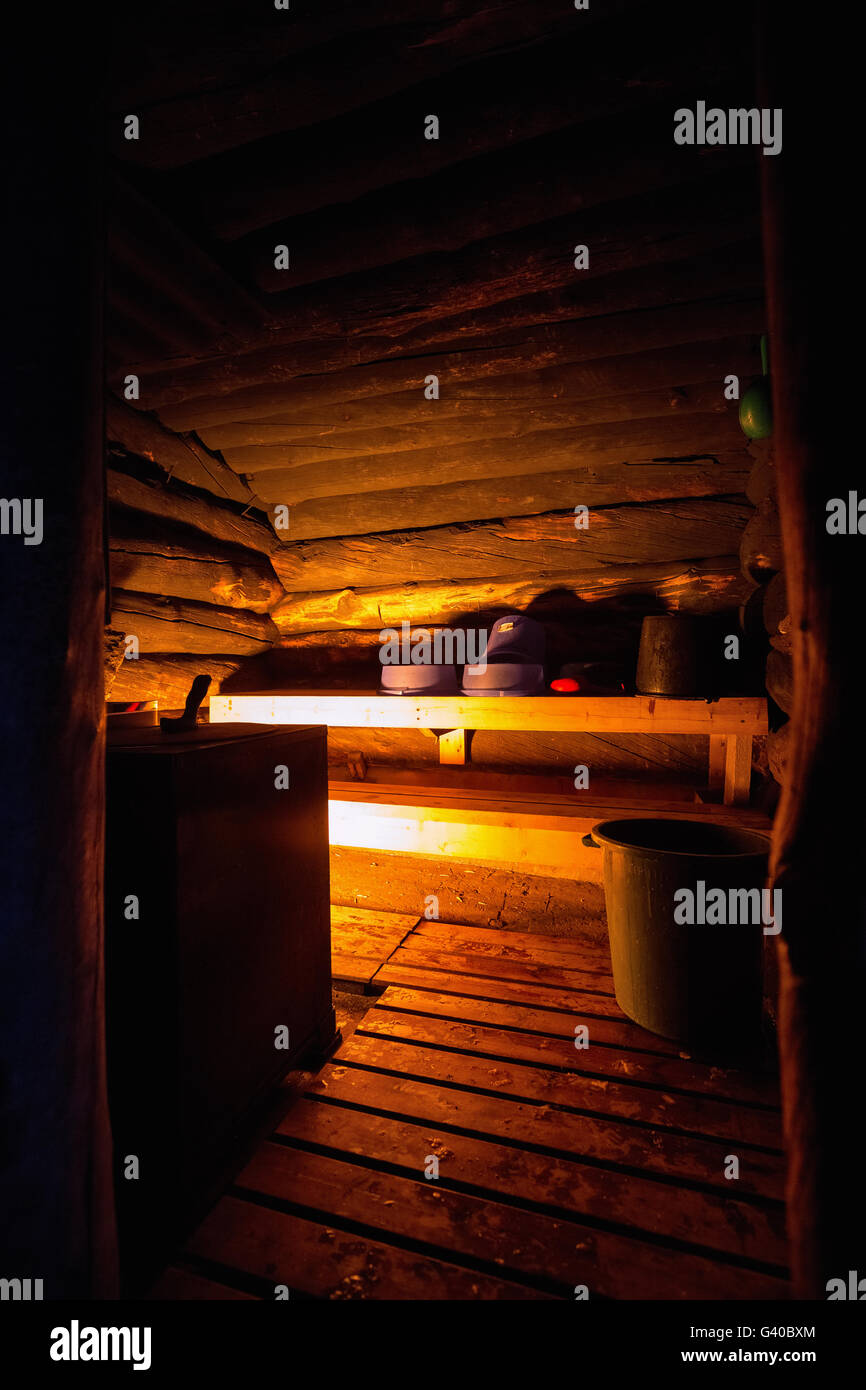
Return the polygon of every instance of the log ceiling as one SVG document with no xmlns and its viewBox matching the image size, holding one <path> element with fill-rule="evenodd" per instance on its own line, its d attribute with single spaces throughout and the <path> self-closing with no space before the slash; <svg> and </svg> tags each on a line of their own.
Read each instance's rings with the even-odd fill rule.
<svg viewBox="0 0 866 1390">
<path fill-rule="evenodd" d="M 280 646 L 296 657 L 295 674 L 336 672 L 388 622 L 452 622 L 457 616 L 532 605 L 554 629 L 593 609 L 614 623 L 626 612 L 630 642 L 640 613 L 665 607 L 712 613 L 738 607 L 750 590 L 735 558 L 751 509 L 742 493 L 752 463 L 723 379 L 759 373 L 758 338 L 765 324 L 754 149 L 674 145 L 673 110 L 701 99 L 728 107 L 753 105 L 750 40 L 732 5 L 703 14 L 698 34 L 691 4 L 598 0 L 581 12 L 568 0 L 379 0 L 292 0 L 288 11 L 224 0 L 158 3 L 115 16 L 107 125 L 111 187 L 107 410 L 115 629 L 140 635 L 142 660 L 114 666 L 110 699 L 176 694 L 192 661 L 224 679 L 252 656 Z M 290 506 L 289 534 L 271 529 L 274 506 Z M 590 528 L 575 539 L 573 508 L 590 506 Z M 439 117 L 439 139 L 424 139 L 427 115 Z M 139 117 L 139 139 L 123 138 L 128 115 Z M 589 267 L 574 268 L 576 245 L 589 247 Z M 139 399 L 123 399 L 128 376 L 139 378 Z M 278 244 L 289 247 L 289 269 L 274 267 Z M 439 378 L 439 399 L 424 395 L 431 376 Z"/>
</svg>

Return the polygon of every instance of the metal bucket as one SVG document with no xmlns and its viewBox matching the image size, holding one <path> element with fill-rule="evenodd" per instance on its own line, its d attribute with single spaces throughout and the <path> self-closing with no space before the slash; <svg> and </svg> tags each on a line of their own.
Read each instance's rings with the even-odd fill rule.
<svg viewBox="0 0 866 1390">
<path fill-rule="evenodd" d="M 650 615 L 643 618 L 636 674 L 636 689 L 642 693 L 678 696 L 694 695 L 698 688 L 698 624 L 693 618 L 680 615 Z"/>
<path fill-rule="evenodd" d="M 751 1047 L 760 1034 L 762 1003 L 762 946 L 768 901 L 761 892 L 766 883 L 769 838 L 757 832 L 717 823 L 673 818 L 629 818 L 598 823 L 583 844 L 604 848 L 603 875 L 616 999 L 623 1012 L 648 1031 L 695 1046 Z M 705 921 L 720 914 L 718 895 L 711 910 L 706 903 L 711 890 L 723 890 L 725 921 Z M 756 899 L 757 888 L 758 920 L 754 922 Z M 693 922 L 687 921 L 691 901 Z"/>
</svg>

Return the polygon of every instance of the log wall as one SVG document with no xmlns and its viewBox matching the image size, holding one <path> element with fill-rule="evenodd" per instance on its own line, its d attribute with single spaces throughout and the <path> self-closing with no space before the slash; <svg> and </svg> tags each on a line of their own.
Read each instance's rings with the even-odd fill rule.
<svg viewBox="0 0 866 1390">
<path fill-rule="evenodd" d="M 721 17 L 694 31 L 687 4 L 674 3 L 663 16 L 627 0 L 598 13 L 563 13 L 563 6 L 378 6 L 376 19 L 340 11 L 325 43 L 313 12 L 258 36 L 296 66 L 298 83 L 275 84 L 253 41 L 233 48 L 229 20 L 214 38 L 205 89 L 174 93 L 153 38 L 142 55 L 125 49 L 124 110 L 131 81 L 149 107 L 138 142 L 109 141 L 116 157 L 108 415 L 114 630 L 139 636 L 142 656 L 111 673 L 110 698 L 175 700 L 198 663 L 225 687 L 375 684 L 382 626 L 489 625 L 502 611 L 526 610 L 545 624 L 553 661 L 612 658 L 633 672 L 642 615 L 671 609 L 732 623 L 755 583 L 739 559 L 742 534 L 764 534 L 745 491 L 753 464 L 724 383 L 735 374 L 744 388 L 759 371 L 758 338 L 765 326 L 757 194 L 751 150 L 675 146 L 671 114 L 700 78 L 729 105 L 751 93 L 748 48 Z M 620 766 L 702 774 L 704 750 L 594 742 L 593 757 Z M 435 747 L 366 734 L 354 741 L 388 762 L 435 759 Z M 578 757 L 530 734 L 511 754 L 515 767 Z M 477 739 L 473 755 L 501 767 L 506 751 Z M 440 139 L 426 140 L 418 111 L 439 112 Z M 357 45 L 377 54 L 359 83 Z M 275 245 L 290 246 L 289 269 L 275 268 Z M 139 398 L 123 400 L 128 373 L 139 377 Z M 587 529 L 575 528 L 575 507 L 589 507 Z M 588 246 L 588 265 L 575 268 L 575 245 Z M 328 57 L 327 82 L 312 78 Z M 273 527 L 285 507 L 289 530 Z"/>
</svg>

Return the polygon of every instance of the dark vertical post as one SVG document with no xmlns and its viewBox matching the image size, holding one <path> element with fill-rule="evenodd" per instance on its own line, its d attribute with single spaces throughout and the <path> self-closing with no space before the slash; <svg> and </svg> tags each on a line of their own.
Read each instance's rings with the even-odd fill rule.
<svg viewBox="0 0 866 1390">
<path fill-rule="evenodd" d="M 102 657 L 105 594 L 102 413 L 101 62 L 97 12 L 52 4 L 17 9 L 4 45 L 4 256 L 0 441 L 7 534 L 0 535 L 0 693 L 4 769 L 0 824 L 0 1060 L 3 1064 L 0 1091 L 0 1276 L 43 1279 L 44 1297 L 113 1296 L 116 1289 L 110 1140 L 105 1092 L 103 986 L 104 715 Z M 41 536 L 33 524 L 42 503 Z"/>
<path fill-rule="evenodd" d="M 842 15 L 815 14 L 811 20 L 794 8 L 767 4 L 763 8 L 760 45 L 761 105 L 783 109 L 783 153 L 761 158 L 775 442 L 787 585 L 793 622 L 795 685 L 792 750 L 774 835 L 775 884 L 783 889 L 783 932 L 780 949 L 780 1042 L 789 1165 L 788 1192 L 792 1269 L 799 1296 L 827 1298 L 827 1281 L 863 1267 L 866 1233 L 862 1147 L 858 1147 L 863 1093 L 863 1020 L 866 1003 L 866 904 L 862 622 L 866 535 L 828 535 L 827 501 L 866 493 L 866 468 L 859 434 L 863 405 L 861 322 L 854 303 L 862 271 L 862 233 L 852 214 L 861 179 L 858 169 L 862 75 L 857 70 L 860 49 Z"/>
</svg>

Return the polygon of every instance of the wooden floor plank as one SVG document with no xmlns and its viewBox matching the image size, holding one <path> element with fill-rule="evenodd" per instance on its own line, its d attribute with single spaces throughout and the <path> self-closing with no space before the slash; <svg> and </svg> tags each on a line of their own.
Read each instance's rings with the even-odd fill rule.
<svg viewBox="0 0 866 1390">
<path fill-rule="evenodd" d="M 386 912 L 331 904 L 331 967 L 333 979 L 367 987 L 378 970 L 400 944 L 418 921 L 417 915 Z"/>
<path fill-rule="evenodd" d="M 330 1299 L 505 1300 L 571 1298 L 576 1284 L 603 1298 L 761 1299 L 786 1297 L 783 1164 L 776 1078 L 713 1066 L 633 1024 L 617 1006 L 605 943 L 470 927 L 368 909 L 335 907 L 331 916 L 334 976 L 383 993 L 246 1166 L 192 1237 L 179 1263 L 166 1272 L 153 1296 L 183 1300 L 272 1298 L 276 1283 L 301 1296 Z M 575 1049 L 575 1027 L 587 1027 L 589 1048 Z M 439 1162 L 438 1178 L 427 1180 L 431 1155 Z"/>
<path fill-rule="evenodd" d="M 408 933 L 402 925 L 382 926 L 374 923 L 368 924 L 349 924 L 341 926 L 337 923 L 332 923 L 332 939 L 340 943 L 344 950 L 360 949 L 366 955 L 378 955 L 385 959 L 402 941 Z"/>
<path fill-rule="evenodd" d="M 411 964 L 403 956 L 398 960 L 395 954 L 381 967 L 374 978 L 374 984 L 383 988 L 391 984 L 430 989 L 459 997 L 526 1004 L 563 1012 L 569 1017 L 574 1013 L 629 1022 L 613 996 L 596 992 L 554 988 L 536 984 L 528 989 L 525 982 L 504 980 L 489 975 L 473 976 Z"/>
<path fill-rule="evenodd" d="M 401 931 L 403 936 L 419 923 L 419 914 L 393 912 L 348 905 L 330 904 L 331 928 L 347 929 L 355 926 L 367 929 L 379 928 L 384 931 Z"/>
<path fill-rule="evenodd" d="M 473 977 L 491 977 L 511 980 L 516 982 L 560 989 L 583 990 L 613 996 L 613 980 L 610 974 L 487 956 L 479 953 L 443 948 L 432 951 L 416 943 L 399 946 L 388 963 L 442 970 L 452 974 L 467 975 L 467 986 Z"/>
<path fill-rule="evenodd" d="M 262 1282 L 263 1289 L 283 1284 L 292 1292 L 333 1300 L 370 1298 L 412 1300 L 521 1300 L 553 1297 L 526 1286 L 465 1269 L 455 1265 L 227 1195 L 221 1199 L 192 1237 L 187 1248 L 191 1256 L 231 1268 Z"/>
<path fill-rule="evenodd" d="M 408 1074 L 442 1078 L 472 1088 L 496 1089 L 499 1093 L 542 1104 L 561 1106 L 698 1136 L 781 1151 L 781 1129 L 779 1113 L 746 1107 L 710 1097 L 679 1093 L 574 1071 L 558 1070 L 549 1064 L 531 1065 L 532 1059 L 538 1060 L 538 1041 L 525 1045 L 517 1036 L 439 1020 L 409 1020 L 399 1015 L 379 1017 L 378 1013 L 364 1017 L 341 1059 L 388 1067 Z"/>
<path fill-rule="evenodd" d="M 605 1093 L 612 1084 L 543 1073 L 533 1076 L 529 1067 L 512 1068 L 381 1038 L 359 1037 L 356 1031 L 340 1051 L 337 1072 L 328 1065 L 310 1089 L 335 1094 L 331 1087 L 348 1070 L 343 1063 L 384 1072 L 391 1083 L 392 1103 L 386 1108 L 395 1113 L 404 1102 L 405 1082 L 426 1081 L 445 1094 L 436 1098 L 437 1114 L 450 1116 L 450 1122 L 481 1136 L 512 1139 L 603 1162 L 721 1188 L 727 1186 L 724 1174 L 726 1156 L 735 1147 L 733 1143 L 672 1132 L 660 1123 L 621 1113 L 629 1108 L 627 1098 L 615 1100 L 619 1114 L 602 1114 Z M 782 1156 L 753 1149 L 738 1149 L 740 1175 L 737 1191 L 780 1199 L 785 1178 Z M 579 1102 L 581 1113 L 571 1113 L 558 1106 Z"/>
<path fill-rule="evenodd" d="M 388 985 L 376 1002 L 383 1007 L 439 1017 L 449 1017 L 491 1026 L 502 1026 L 550 1037 L 573 1039 L 576 1023 L 586 1023 L 594 1042 L 661 1056 L 680 1057 L 678 1044 L 650 1033 L 631 1022 L 592 1013 L 595 996 L 585 996 L 586 1008 L 571 1008 L 566 1011 L 529 1006 L 509 1000 L 481 999 L 455 992 L 446 992 L 420 984 L 416 986 Z M 433 981 L 444 978 L 432 972 L 406 972 Z M 527 998 L 527 991 L 520 989 L 521 997 Z"/>
<path fill-rule="evenodd" d="M 366 957 L 376 957 L 381 961 L 387 958 L 406 937 L 402 929 L 393 930 L 354 926 L 347 928 L 332 927 L 332 942 L 346 953 L 356 952 Z"/>
<path fill-rule="evenodd" d="M 333 1158 L 272 1144 L 263 1145 L 237 1179 L 236 1189 L 293 1205 L 300 1203 L 337 1221 L 353 1221 L 373 1230 L 377 1237 L 410 1240 L 451 1259 L 468 1259 L 481 1266 L 499 1266 L 503 1275 L 519 1282 L 525 1279 L 561 1296 L 572 1295 L 576 1284 L 585 1284 L 591 1296 L 634 1298 L 649 1295 L 668 1298 L 715 1298 L 728 1281 L 727 1272 L 711 1259 L 644 1245 L 628 1237 L 602 1232 L 535 1212 L 527 1213 L 491 1200 L 448 1190 L 423 1177 L 424 1155 L 414 1178 L 364 1168 L 345 1158 Z M 782 1282 L 750 1271 L 740 1271 L 741 1297 L 778 1297 Z"/>
<path fill-rule="evenodd" d="M 371 985 L 380 966 L 380 960 L 367 960 L 354 955 L 349 955 L 336 951 L 332 947 L 331 960 L 331 968 L 332 978 L 337 984 L 369 986 Z"/>
<path fill-rule="evenodd" d="M 353 1098 L 358 1103 L 386 1100 L 387 1079 L 352 1070 L 321 1099 L 306 1097 L 293 1107 L 278 1126 L 277 1135 L 289 1140 L 417 1173 L 430 1152 L 439 1156 L 441 1181 L 582 1218 L 621 1227 L 637 1238 L 654 1236 L 783 1268 L 787 1259 L 782 1205 L 761 1205 L 738 1201 L 735 1197 L 674 1187 L 649 1176 L 626 1174 L 570 1159 L 510 1147 L 496 1141 L 455 1134 L 439 1126 L 385 1116 L 331 1102 Z"/>
<path fill-rule="evenodd" d="M 576 1027 L 586 1027 L 588 1047 L 576 1049 L 574 1031 L 553 1037 L 540 1032 L 530 1035 L 511 1027 L 524 1012 L 513 1006 L 484 1006 L 474 1011 L 465 1010 L 463 1019 L 446 1018 L 447 1007 L 431 1008 L 428 994 L 389 987 L 363 1021 L 362 1031 L 384 1033 L 428 1043 L 569 1070 L 703 1096 L 715 1102 L 737 1102 L 768 1108 L 778 1139 L 779 1119 L 779 1095 L 775 1079 L 675 1057 L 662 1057 L 625 1047 L 620 1039 L 615 1047 L 603 1043 L 604 1028 L 618 1027 L 604 1021 L 576 1019 Z M 490 1009 L 495 1009 L 498 1016 L 490 1017 Z"/>
<path fill-rule="evenodd" d="M 610 974 L 611 968 L 610 950 L 607 941 L 597 942 L 578 937 L 574 938 L 508 930 L 464 926 L 421 919 L 405 943 L 410 946 L 422 940 L 440 948 L 465 949 L 477 954 L 496 956 L 505 959 L 564 966 Z"/>
</svg>

